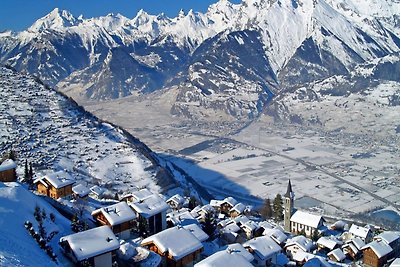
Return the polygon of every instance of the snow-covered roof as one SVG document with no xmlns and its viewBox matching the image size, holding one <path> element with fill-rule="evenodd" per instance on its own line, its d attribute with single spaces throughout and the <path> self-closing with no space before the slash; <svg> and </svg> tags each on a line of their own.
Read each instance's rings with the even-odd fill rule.
<svg viewBox="0 0 400 267">
<path fill-rule="evenodd" d="M 335 246 L 343 244 L 342 243 L 342 241 L 340 241 L 334 237 L 330 236 L 332 237 L 322 236 L 324 237 L 320 237 L 317 242 L 318 245 L 325 247 L 331 250 L 335 248 Z"/>
<path fill-rule="evenodd" d="M 230 211 L 230 212 L 235 211 L 239 213 L 243 213 L 246 208 L 246 206 L 245 205 L 241 203 L 237 203 Z"/>
<path fill-rule="evenodd" d="M 310 251 L 313 245 L 313 241 L 301 235 L 298 236 L 296 236 L 288 240 L 287 241 L 285 247 L 285 248 L 294 245 L 296 245 L 304 251 Z"/>
<path fill-rule="evenodd" d="M 161 253 L 167 253 L 176 261 L 182 258 L 191 253 L 195 252 L 203 247 L 202 243 L 188 230 L 182 227 L 173 227 L 160 232 L 156 234 L 146 238 L 140 243 L 143 245 L 153 243 L 157 246 Z"/>
<path fill-rule="evenodd" d="M 389 267 L 400 267 L 400 258 L 396 258 L 390 265 Z"/>
<path fill-rule="evenodd" d="M 311 214 L 303 211 L 297 210 L 293 215 L 290 220 L 292 222 L 299 223 L 303 225 L 309 226 L 313 228 L 317 228 L 321 220 L 325 221 L 324 220 L 322 216 L 318 215 Z"/>
<path fill-rule="evenodd" d="M 136 219 L 136 216 L 134 212 L 129 206 L 126 202 L 120 202 L 109 206 L 101 208 L 92 212 L 92 215 L 95 215 L 101 212 L 105 217 L 110 224 L 112 226 L 120 224 L 124 222 L 130 221 Z"/>
<path fill-rule="evenodd" d="M 400 232 L 394 231 L 386 231 L 373 238 L 376 240 L 381 240 L 387 243 L 388 244 L 390 244 L 395 241 L 399 239 L 400 239 Z"/>
<path fill-rule="evenodd" d="M 101 196 L 104 192 L 105 190 L 100 187 L 96 185 L 95 185 L 91 187 L 90 190 L 93 193 L 98 196 Z"/>
<path fill-rule="evenodd" d="M 350 243 L 354 244 L 357 249 L 360 250 L 361 250 L 362 247 L 365 246 L 365 242 L 360 238 L 358 237 L 354 237 L 356 238 L 353 238 L 349 240 L 346 241 L 346 243 Z"/>
<path fill-rule="evenodd" d="M 241 229 L 236 223 L 232 221 L 232 222 L 224 226 L 222 231 L 226 233 L 228 232 L 232 232 L 235 233 L 239 232 Z"/>
<path fill-rule="evenodd" d="M 232 220 L 236 223 L 238 223 L 243 224 L 251 220 L 246 216 L 244 215 L 240 215 L 238 216 Z"/>
<path fill-rule="evenodd" d="M 259 226 L 256 222 L 249 220 L 249 221 L 241 225 L 242 228 L 246 228 L 251 231 L 253 231 L 259 228 Z"/>
<path fill-rule="evenodd" d="M 134 202 L 128 204 L 135 210 L 135 211 L 145 218 L 149 218 L 157 214 L 167 210 L 169 209 L 169 205 L 158 195 L 156 194 L 152 194 L 144 197 Z"/>
<path fill-rule="evenodd" d="M 227 266 L 244 267 L 252 267 L 253 265 L 242 256 L 240 254 L 234 253 L 230 253 L 229 251 L 223 250 L 225 251 L 221 251 L 217 252 L 203 260 L 194 265 L 196 267 L 223 267 Z"/>
<path fill-rule="evenodd" d="M 254 256 L 244 248 L 242 244 L 236 243 L 231 244 L 227 245 L 226 250 L 228 251 L 232 254 L 239 254 L 244 257 L 247 261 L 251 262 L 254 260 Z"/>
<path fill-rule="evenodd" d="M 34 183 L 36 183 L 40 182 L 46 186 L 47 188 L 47 185 L 45 181 L 49 182 L 53 187 L 58 189 L 72 184 L 75 183 L 75 182 L 69 174 L 63 171 L 59 171 L 57 172 L 51 173 L 44 176 L 35 180 Z"/>
<path fill-rule="evenodd" d="M 341 261 L 345 259 L 346 257 L 342 250 L 339 248 L 337 248 L 327 254 L 327 256 L 332 256 L 330 255 L 334 256 L 337 261 Z"/>
<path fill-rule="evenodd" d="M 238 202 L 237 200 L 232 197 L 228 197 L 224 199 L 221 204 L 223 203 L 227 203 L 231 205 L 232 207 L 236 205 Z"/>
<path fill-rule="evenodd" d="M 195 224 L 189 224 L 182 227 L 184 228 L 191 232 L 200 242 L 202 242 L 206 241 L 209 237 L 201 228 L 199 225 Z"/>
<path fill-rule="evenodd" d="M 81 184 L 79 184 L 72 187 L 73 194 L 74 193 L 80 196 L 80 197 L 84 197 L 88 195 L 90 192 L 90 190 L 85 186 Z"/>
<path fill-rule="evenodd" d="M 386 243 L 381 241 L 374 241 L 372 242 L 367 244 L 363 247 L 361 249 L 363 250 L 369 248 L 371 248 L 379 259 L 386 255 L 392 252 L 392 248 Z"/>
<path fill-rule="evenodd" d="M 67 241 L 78 261 L 80 261 L 118 249 L 120 245 L 117 239 L 111 229 L 107 226 L 102 226 L 96 228 L 66 236 L 65 236 L 60 239 L 60 242 Z"/>
<path fill-rule="evenodd" d="M 167 203 L 169 202 L 173 202 L 178 205 L 181 205 L 185 203 L 185 198 L 178 194 L 175 194 L 166 201 Z"/>
<path fill-rule="evenodd" d="M 306 252 L 302 250 L 298 250 L 298 251 L 294 253 L 292 257 L 294 261 L 299 262 L 307 261 L 315 257 L 315 255 L 308 252 Z"/>
<path fill-rule="evenodd" d="M 223 200 L 210 200 L 210 203 L 209 204 L 214 207 L 219 207 L 223 202 Z"/>
<path fill-rule="evenodd" d="M 269 258 L 273 255 L 278 253 L 281 251 L 281 247 L 274 241 L 269 237 L 265 236 L 260 236 L 262 237 L 257 237 L 247 241 L 242 245 L 246 248 L 249 247 L 257 254 L 260 259 L 265 260 Z"/>
<path fill-rule="evenodd" d="M 215 211 L 214 207 L 209 204 L 205 204 L 207 205 L 203 205 L 200 209 L 200 211 L 203 211 L 205 213 L 211 213 Z"/>
<path fill-rule="evenodd" d="M 274 228 L 271 223 L 270 223 L 266 221 L 261 221 L 260 223 L 259 221 L 259 226 L 265 229 L 270 229 Z"/>
<path fill-rule="evenodd" d="M 139 201 L 144 200 L 144 199 L 149 197 L 150 196 L 154 194 L 147 189 L 145 188 L 143 189 L 142 189 L 138 191 L 131 193 L 132 197 L 136 200 Z"/>
<path fill-rule="evenodd" d="M 173 211 L 167 214 L 167 218 L 176 225 L 186 225 L 196 223 L 198 222 L 187 209 L 180 209 L 182 210 L 174 211 Z"/>
<path fill-rule="evenodd" d="M 349 234 L 350 233 L 354 235 L 365 239 L 368 235 L 370 233 L 370 229 L 365 227 L 357 226 L 359 225 L 352 224 L 349 230 Z"/>
<path fill-rule="evenodd" d="M 15 169 L 17 166 L 15 162 L 11 159 L 6 159 L 8 160 L 3 161 L 0 166 L 0 172 L 5 171 L 12 169 Z"/>
<path fill-rule="evenodd" d="M 280 244 L 284 243 L 287 239 L 287 237 L 285 233 L 280 230 L 276 228 L 272 229 L 265 229 L 263 233 L 263 235 L 271 237 L 273 240 L 279 244 Z"/>
</svg>

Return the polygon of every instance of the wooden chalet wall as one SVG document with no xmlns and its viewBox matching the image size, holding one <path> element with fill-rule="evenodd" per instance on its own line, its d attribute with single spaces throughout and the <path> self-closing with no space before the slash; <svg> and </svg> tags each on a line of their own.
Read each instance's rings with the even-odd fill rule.
<svg viewBox="0 0 400 267">
<path fill-rule="evenodd" d="M 197 262 L 201 253 L 203 250 L 203 248 L 197 250 L 176 261 L 174 260 L 172 256 L 167 253 L 169 252 L 163 253 L 161 252 L 157 246 L 153 243 L 143 245 L 146 247 L 150 250 L 158 254 L 163 257 L 162 264 L 162 266 L 167 267 L 183 267 L 193 263 Z"/>
<path fill-rule="evenodd" d="M 15 182 L 17 177 L 15 169 L 11 169 L 9 170 L 1 171 L 0 174 L 0 181 L 3 182 Z"/>
<path fill-rule="evenodd" d="M 384 265 L 387 261 L 387 255 L 379 259 L 377 255 L 375 253 L 371 248 L 366 248 L 363 252 L 363 262 L 365 266 L 374 267 L 380 267 Z"/>
</svg>

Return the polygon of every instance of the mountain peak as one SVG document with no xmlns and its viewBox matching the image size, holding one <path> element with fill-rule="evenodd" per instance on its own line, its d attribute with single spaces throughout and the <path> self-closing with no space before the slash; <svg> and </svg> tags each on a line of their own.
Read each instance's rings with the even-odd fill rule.
<svg viewBox="0 0 400 267">
<path fill-rule="evenodd" d="M 47 29 L 65 29 L 63 28 L 74 26 L 80 23 L 82 19 L 78 19 L 74 17 L 71 13 L 65 10 L 62 10 L 58 8 L 55 8 L 49 13 L 43 17 L 37 20 L 28 30 L 32 32 L 39 32 L 43 31 Z"/>
</svg>

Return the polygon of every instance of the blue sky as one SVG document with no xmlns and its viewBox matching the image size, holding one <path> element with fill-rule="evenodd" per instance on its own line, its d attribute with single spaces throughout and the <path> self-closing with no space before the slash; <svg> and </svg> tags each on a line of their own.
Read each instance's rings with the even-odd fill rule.
<svg viewBox="0 0 400 267">
<path fill-rule="evenodd" d="M 155 15 L 163 12 L 170 17 L 175 17 L 182 7 L 185 11 L 191 10 L 205 12 L 210 4 L 217 2 L 219 0 L 0 0 L 0 31 L 9 30 L 20 31 L 29 27 L 34 21 L 50 12 L 56 7 L 70 11 L 76 17 L 82 14 L 86 18 L 106 15 L 109 13 L 119 13 L 132 19 L 141 8 L 149 13 Z M 233 3 L 239 3 L 241 0 L 229 0 Z"/>
</svg>

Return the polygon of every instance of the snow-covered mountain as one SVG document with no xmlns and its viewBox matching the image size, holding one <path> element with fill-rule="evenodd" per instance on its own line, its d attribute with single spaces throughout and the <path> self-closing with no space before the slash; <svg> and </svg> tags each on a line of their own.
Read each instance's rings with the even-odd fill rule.
<svg viewBox="0 0 400 267">
<path fill-rule="evenodd" d="M 206 13 L 186 12 L 182 11 L 174 18 L 169 18 L 163 14 L 151 15 L 142 10 L 132 19 L 113 14 L 97 18 L 74 17 L 69 12 L 57 9 L 37 21 L 25 31 L 18 33 L 8 33 L 0 36 L 0 61 L 40 77 L 46 82 L 75 97 L 95 100 L 108 100 L 136 94 L 146 94 L 159 89 L 175 88 L 178 92 L 176 102 L 171 109 L 173 113 L 194 116 L 205 114 L 224 113 L 236 118 L 251 118 L 260 113 L 272 96 L 335 75 L 346 75 L 358 65 L 398 52 L 400 47 L 399 19 L 400 1 L 318 0 L 244 0 L 239 4 L 233 4 L 226 0 L 221 0 L 210 6 Z"/>
<path fill-rule="evenodd" d="M 32 163 L 36 174 L 45 173 L 49 171 L 65 170 L 71 174 L 77 182 L 88 186 L 99 185 L 110 190 L 109 194 L 122 194 L 138 188 L 146 187 L 155 192 L 162 190 L 163 185 L 172 183 L 168 175 L 158 175 L 162 173 L 167 174 L 159 165 L 157 156 L 143 144 L 120 129 L 108 123 L 100 121 L 68 98 L 42 84 L 40 80 L 18 73 L 6 68 L 0 67 L 0 111 L 2 115 L 0 119 L 0 150 L 4 153 L 11 150 L 16 152 L 19 166 L 22 168 L 25 159 Z"/>
</svg>

